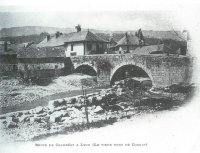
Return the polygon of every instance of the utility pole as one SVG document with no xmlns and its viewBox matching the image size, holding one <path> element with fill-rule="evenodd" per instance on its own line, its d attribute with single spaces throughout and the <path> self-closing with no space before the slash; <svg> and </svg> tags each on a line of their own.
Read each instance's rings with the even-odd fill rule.
<svg viewBox="0 0 200 153">
<path fill-rule="evenodd" d="M 129 53 L 129 40 L 127 32 L 126 32 L 125 36 L 126 35 L 127 47 L 127 53 Z"/>
<path fill-rule="evenodd" d="M 86 115 L 87 123 L 89 123 L 88 111 L 87 106 L 88 108 L 88 104 L 86 96 L 86 88 L 85 91 L 85 95 L 84 99 L 85 111 Z"/>
<path fill-rule="evenodd" d="M 171 74 L 170 69 L 171 71 L 171 63 L 169 59 L 168 61 L 169 63 L 168 64 L 169 68 L 168 69 L 169 73 L 168 71 L 169 79 L 169 84 L 171 88 L 172 85 L 172 80 L 170 72 Z M 172 91 L 170 89 L 170 98 L 172 101 Z"/>
<path fill-rule="evenodd" d="M 170 72 L 171 66 L 171 62 L 170 64 L 169 73 L 170 85 L 171 87 L 172 85 L 172 78 Z M 172 91 L 170 94 L 170 98 L 172 101 L 173 96 L 172 98 Z"/>
<path fill-rule="evenodd" d="M 87 123 L 89 123 L 89 119 L 88 115 L 87 104 L 88 106 L 86 95 L 86 89 L 83 88 L 83 81 L 82 84 L 82 89 L 84 100 L 84 104 L 86 117 Z"/>
</svg>

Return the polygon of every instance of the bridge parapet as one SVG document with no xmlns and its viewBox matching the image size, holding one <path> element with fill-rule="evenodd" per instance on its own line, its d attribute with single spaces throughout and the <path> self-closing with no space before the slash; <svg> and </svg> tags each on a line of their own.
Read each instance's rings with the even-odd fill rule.
<svg viewBox="0 0 200 153">
<path fill-rule="evenodd" d="M 166 86 L 175 83 L 185 82 L 189 82 L 191 77 L 192 77 L 192 67 L 193 63 L 191 58 L 185 56 L 173 57 L 175 56 L 157 55 L 145 55 L 125 54 L 97 54 L 99 55 L 95 55 L 77 56 L 71 57 L 71 60 L 74 65 L 74 68 L 78 68 L 76 67 L 83 65 L 88 65 L 92 67 L 97 73 L 98 78 L 97 79 L 108 83 L 106 84 L 110 84 L 110 82 L 113 76 L 118 69 L 123 66 L 128 65 L 133 65 L 139 67 L 145 71 L 151 79 L 154 86 Z M 107 68 L 106 73 L 104 69 L 100 70 L 99 67 L 99 62 L 97 61 L 105 61 L 109 62 L 110 65 L 109 72 Z"/>
</svg>

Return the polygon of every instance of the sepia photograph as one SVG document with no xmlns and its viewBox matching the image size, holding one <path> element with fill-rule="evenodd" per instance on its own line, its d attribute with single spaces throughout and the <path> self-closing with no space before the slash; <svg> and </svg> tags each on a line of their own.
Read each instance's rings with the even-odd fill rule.
<svg viewBox="0 0 200 153">
<path fill-rule="evenodd" d="M 90 0 L 72 2 L 56 1 L 27 2 L 23 0 L 17 2 L 4 0 L 0 5 L 0 153 L 8 153 L 17 152 L 21 153 L 46 152 L 143 152 L 196 153 L 200 151 L 200 128 L 199 79 L 200 70 L 198 60 L 200 55 L 198 51 L 200 18 L 199 5 L 192 4 L 176 5 L 169 3 L 165 5 L 156 2 L 139 4 L 128 1 L 95 2 Z"/>
</svg>

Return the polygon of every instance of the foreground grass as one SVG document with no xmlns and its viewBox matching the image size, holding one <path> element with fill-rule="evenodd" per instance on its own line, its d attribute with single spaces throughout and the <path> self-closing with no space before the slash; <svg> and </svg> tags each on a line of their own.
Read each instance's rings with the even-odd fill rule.
<svg viewBox="0 0 200 153">
<path fill-rule="evenodd" d="M 156 112 L 166 111 L 174 111 L 178 109 L 182 104 L 186 104 L 179 101 L 175 101 L 173 104 L 171 103 L 164 106 L 165 105 L 161 105 L 161 107 L 147 106 L 144 105 L 138 106 L 135 107 L 134 111 L 126 112 L 113 112 L 113 115 L 110 117 L 106 117 L 105 119 L 101 119 L 97 121 L 92 122 L 94 121 L 88 123 L 86 122 L 75 124 L 75 123 L 70 126 L 65 127 L 61 130 L 53 133 L 48 133 L 37 136 L 35 136 L 30 140 L 33 141 L 37 141 L 43 139 L 45 139 L 49 137 L 59 135 L 57 134 L 64 135 L 72 134 L 76 132 L 82 132 L 91 129 L 104 127 L 109 126 L 114 124 L 114 123 L 133 118 L 135 116 L 143 115 Z M 50 129 L 51 127 L 49 126 L 48 128 Z"/>
</svg>

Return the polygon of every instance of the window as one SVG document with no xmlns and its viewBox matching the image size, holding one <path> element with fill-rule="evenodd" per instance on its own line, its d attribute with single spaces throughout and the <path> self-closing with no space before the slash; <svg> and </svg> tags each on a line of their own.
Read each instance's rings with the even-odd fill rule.
<svg viewBox="0 0 200 153">
<path fill-rule="evenodd" d="M 76 56 L 77 55 L 76 52 L 74 52 L 69 54 L 72 56 Z"/>
<path fill-rule="evenodd" d="M 71 44 L 71 51 L 73 51 L 73 44 Z"/>
<path fill-rule="evenodd" d="M 69 46 L 68 45 L 65 41 L 64 46 L 65 47 Z"/>
<path fill-rule="evenodd" d="M 13 65 L 13 70 L 17 70 L 17 65 Z"/>
<path fill-rule="evenodd" d="M 90 51 L 92 50 L 92 44 L 87 44 L 87 50 Z"/>
</svg>

